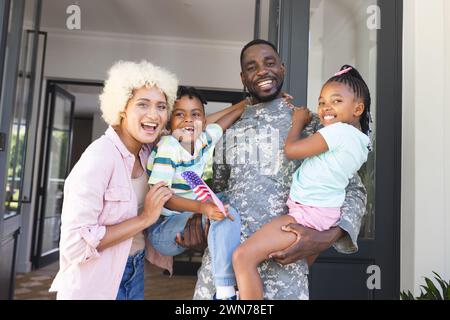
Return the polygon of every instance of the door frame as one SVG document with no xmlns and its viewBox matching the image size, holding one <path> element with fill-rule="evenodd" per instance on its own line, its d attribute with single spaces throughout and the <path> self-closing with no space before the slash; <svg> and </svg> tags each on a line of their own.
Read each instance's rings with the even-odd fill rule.
<svg viewBox="0 0 450 320">
<path fill-rule="evenodd" d="M 46 187 L 48 183 L 48 177 L 50 162 L 51 131 L 54 120 L 55 97 L 57 93 L 63 94 L 71 99 L 70 129 L 71 133 L 69 137 L 67 162 L 70 166 L 70 157 L 73 139 L 72 134 L 73 116 L 75 104 L 75 97 L 64 89 L 59 86 L 57 82 L 48 81 L 46 88 L 43 122 L 42 140 L 44 144 L 40 150 L 39 161 L 40 165 L 38 173 L 38 186 L 36 196 L 36 204 L 34 212 L 34 219 L 32 247 L 32 262 L 33 268 L 40 268 L 56 261 L 59 259 L 59 250 L 43 255 L 42 249 L 43 235 L 45 220 L 45 208 L 47 199 L 46 194 Z"/>
<path fill-rule="evenodd" d="M 1 93 L 3 79 L 3 75 L 5 59 L 7 42 L 8 28 L 9 20 L 9 16 L 11 0 L 5 0 L 0 2 L 0 15 L 2 23 L 0 25 L 0 76 L 1 74 L 0 81 L 0 91 Z"/>
<path fill-rule="evenodd" d="M 377 106 L 384 106 L 377 108 L 377 116 L 376 129 L 377 137 L 375 171 L 375 210 L 384 214 L 375 215 L 375 228 L 376 246 L 373 240 L 358 239 L 360 250 L 356 253 L 346 257 L 331 248 L 318 258 L 317 263 L 338 263 L 345 260 L 351 264 L 351 260 L 381 266 L 381 290 L 372 290 L 371 294 L 373 299 L 399 299 L 400 293 L 400 229 L 401 193 L 401 151 L 402 117 L 402 53 L 403 11 L 403 0 L 378 0 L 378 5 L 381 10 L 381 28 L 377 34 Z M 285 90 L 295 97 L 295 105 L 307 105 L 309 40 L 310 0 L 281 0 L 280 17 L 280 40 L 278 44 L 280 55 L 286 67 Z M 376 256 L 378 261 L 364 260 L 368 256 Z M 381 230 L 384 236 L 380 236 Z"/>
</svg>

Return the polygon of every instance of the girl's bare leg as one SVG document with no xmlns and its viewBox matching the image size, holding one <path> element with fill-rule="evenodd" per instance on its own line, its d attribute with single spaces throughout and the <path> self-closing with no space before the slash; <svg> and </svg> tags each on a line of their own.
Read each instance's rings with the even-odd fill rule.
<svg viewBox="0 0 450 320">
<path fill-rule="evenodd" d="M 282 231 L 280 227 L 296 222 L 294 218 L 288 215 L 284 215 L 275 218 L 256 232 L 236 249 L 233 255 L 233 266 L 236 276 L 240 299 L 245 300 L 252 300 L 263 299 L 263 285 L 257 269 L 258 265 L 262 262 L 269 259 L 269 254 L 288 247 L 297 239 L 294 233 Z"/>
</svg>

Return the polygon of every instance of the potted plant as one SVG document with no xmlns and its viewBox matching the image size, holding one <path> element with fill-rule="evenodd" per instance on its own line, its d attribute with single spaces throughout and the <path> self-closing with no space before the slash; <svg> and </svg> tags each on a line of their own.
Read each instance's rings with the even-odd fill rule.
<svg viewBox="0 0 450 320">
<path fill-rule="evenodd" d="M 421 293 L 419 297 L 414 297 L 410 291 L 406 292 L 402 291 L 400 295 L 402 300 L 450 300 L 450 283 L 442 279 L 440 275 L 435 272 L 432 273 L 436 276 L 434 278 L 440 287 L 441 291 L 436 287 L 433 281 L 426 277 L 425 278 L 426 285 L 421 285 Z"/>
</svg>

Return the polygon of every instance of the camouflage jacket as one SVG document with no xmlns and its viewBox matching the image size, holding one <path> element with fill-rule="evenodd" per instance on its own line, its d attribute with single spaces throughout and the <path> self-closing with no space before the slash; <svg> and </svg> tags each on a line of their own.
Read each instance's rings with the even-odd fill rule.
<svg viewBox="0 0 450 320">
<path fill-rule="evenodd" d="M 241 242 L 274 217 L 287 213 L 286 201 L 288 197 L 293 174 L 300 165 L 302 160 L 290 161 L 284 156 L 284 142 L 290 128 L 292 111 L 286 106 L 282 99 L 277 99 L 270 102 L 248 106 L 240 119 L 224 134 L 223 143 L 217 144 L 214 160 L 214 170 L 213 185 L 216 192 L 223 191 L 230 204 L 240 212 L 242 222 L 241 231 Z M 283 266 L 273 261 L 267 261 L 261 264 L 259 268 L 263 283 L 266 299 L 308 299 L 308 268 L 305 260 Z M 341 210 L 342 214 L 339 226 L 348 233 L 334 245 L 335 249 L 342 253 L 352 253 L 357 251 L 357 240 L 362 218 L 366 211 L 366 190 L 357 174 L 351 180 L 346 191 L 346 198 Z M 193 299 L 211 299 L 214 293 L 211 271 L 211 262 L 208 250 L 206 250 L 198 274 L 198 278 Z M 317 131 L 321 126 L 317 115 L 313 115 L 313 121 L 302 131 L 302 136 L 307 136 Z"/>
</svg>

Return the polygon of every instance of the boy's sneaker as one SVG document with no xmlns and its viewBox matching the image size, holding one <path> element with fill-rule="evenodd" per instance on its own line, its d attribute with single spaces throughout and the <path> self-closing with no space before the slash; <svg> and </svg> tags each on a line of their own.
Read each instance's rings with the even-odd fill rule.
<svg viewBox="0 0 450 320">
<path fill-rule="evenodd" d="M 215 295 L 214 293 L 213 300 L 237 300 L 237 295 L 232 296 L 227 298 L 219 299 L 216 297 L 216 293 Z"/>
</svg>

